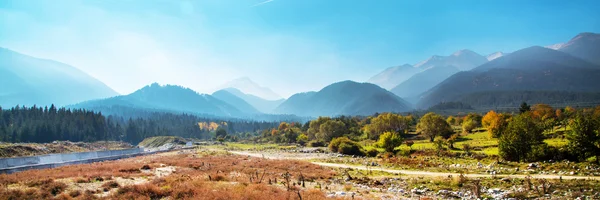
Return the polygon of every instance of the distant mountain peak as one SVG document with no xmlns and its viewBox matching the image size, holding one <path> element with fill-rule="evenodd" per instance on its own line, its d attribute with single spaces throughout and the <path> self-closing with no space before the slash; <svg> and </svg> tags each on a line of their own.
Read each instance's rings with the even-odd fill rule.
<svg viewBox="0 0 600 200">
<path fill-rule="evenodd" d="M 559 50 L 561 47 L 565 45 L 565 43 L 559 43 L 555 44 L 546 46 L 544 47 L 555 50 Z"/>
<path fill-rule="evenodd" d="M 488 61 L 492 61 L 493 60 L 504 56 L 508 54 L 506 53 L 500 52 L 496 52 L 491 54 L 490 54 L 487 56 L 486 57 Z"/>
<path fill-rule="evenodd" d="M 457 51 L 452 54 L 452 56 L 481 56 L 481 55 L 475 52 L 468 49 L 464 49 Z"/>
<path fill-rule="evenodd" d="M 224 84 L 217 88 L 217 90 L 219 90 L 229 88 L 235 88 L 246 94 L 251 94 L 267 100 L 275 100 L 282 99 L 282 97 L 274 92 L 269 88 L 265 87 L 259 85 L 253 81 L 248 77 L 241 77 L 236 79 L 235 79 L 228 82 Z"/>
</svg>

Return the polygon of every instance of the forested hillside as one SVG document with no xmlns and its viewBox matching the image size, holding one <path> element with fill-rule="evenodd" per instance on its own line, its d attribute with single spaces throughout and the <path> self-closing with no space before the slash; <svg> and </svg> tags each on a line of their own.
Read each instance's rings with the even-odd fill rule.
<svg viewBox="0 0 600 200">
<path fill-rule="evenodd" d="M 11 142 L 32 142 L 45 143 L 58 140 L 81 141 L 87 142 L 108 140 L 125 141 L 135 145 L 145 138 L 153 136 L 179 136 L 188 138 L 213 139 L 216 129 L 223 129 L 232 136 L 243 136 L 248 132 L 254 132 L 275 127 L 280 123 L 274 122 L 257 122 L 213 120 L 192 115 L 164 113 L 145 113 L 143 118 L 127 118 L 111 116 L 106 116 L 101 113 L 80 109 L 57 108 L 53 105 L 49 107 L 16 107 L 4 110 L 0 106 L 0 141 Z M 215 126 L 207 127 L 202 124 L 212 124 Z"/>
</svg>

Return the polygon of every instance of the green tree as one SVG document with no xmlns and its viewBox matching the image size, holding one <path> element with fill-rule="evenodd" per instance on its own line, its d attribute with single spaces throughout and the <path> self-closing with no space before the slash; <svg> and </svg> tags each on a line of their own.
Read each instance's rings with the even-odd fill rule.
<svg viewBox="0 0 600 200">
<path fill-rule="evenodd" d="M 395 148 L 401 145 L 402 145 L 403 139 L 399 133 L 393 132 L 391 132 L 387 131 L 380 135 L 378 143 L 378 146 L 382 148 L 387 152 L 391 152 L 393 153 Z"/>
<path fill-rule="evenodd" d="M 534 146 L 543 144 L 543 129 L 538 126 L 532 118 L 531 114 L 526 112 L 515 117 L 509 123 L 505 131 L 501 135 L 499 139 L 499 154 L 503 159 L 511 161 L 526 161 L 530 159 L 530 154 Z"/>
<path fill-rule="evenodd" d="M 330 120 L 320 125 L 320 127 L 319 131 L 316 136 L 317 139 L 320 140 L 327 142 L 334 138 L 343 136 L 347 131 L 344 123 L 340 121 L 336 120 Z"/>
<path fill-rule="evenodd" d="M 307 135 L 310 141 L 316 139 L 316 135 L 320 132 L 320 126 L 326 122 L 330 121 L 332 119 L 328 117 L 320 117 L 315 120 L 310 121 L 308 130 L 307 131 Z"/>
<path fill-rule="evenodd" d="M 579 160 L 584 160 L 590 157 L 595 156 L 598 163 L 600 163 L 600 124 L 598 120 L 594 118 L 591 113 L 580 112 L 575 115 L 574 119 L 570 123 L 571 130 L 567 134 L 567 138 L 569 141 L 569 145 L 570 149 L 574 154 L 578 156 Z"/>
<path fill-rule="evenodd" d="M 531 110 L 530 106 L 525 102 L 522 102 L 519 109 L 520 114 L 527 112 Z"/>
<path fill-rule="evenodd" d="M 470 113 L 466 116 L 465 117 L 462 125 L 463 131 L 463 132 L 467 133 L 471 133 L 473 129 L 475 129 L 481 127 L 481 123 L 482 119 L 481 115 L 474 113 Z"/>
<path fill-rule="evenodd" d="M 421 117 L 417 126 L 417 131 L 421 133 L 430 139 L 430 142 L 433 142 L 436 136 L 442 136 L 447 137 L 453 133 L 451 126 L 444 120 L 442 116 L 439 115 L 432 112 L 430 112 Z"/>
<path fill-rule="evenodd" d="M 227 135 L 227 131 L 223 128 L 220 127 L 216 130 L 215 137 L 219 138 L 220 137 L 225 138 Z"/>
<path fill-rule="evenodd" d="M 303 133 L 297 136 L 299 137 L 296 138 L 296 142 L 301 145 L 305 145 L 308 141 L 308 136 L 305 134 Z"/>
<path fill-rule="evenodd" d="M 372 119 L 371 118 L 370 124 L 366 125 L 364 128 L 370 139 L 378 139 L 381 134 L 388 131 L 403 134 L 405 134 L 408 129 L 413 121 L 412 116 L 403 116 L 398 114 L 388 113 L 383 113 Z"/>
</svg>

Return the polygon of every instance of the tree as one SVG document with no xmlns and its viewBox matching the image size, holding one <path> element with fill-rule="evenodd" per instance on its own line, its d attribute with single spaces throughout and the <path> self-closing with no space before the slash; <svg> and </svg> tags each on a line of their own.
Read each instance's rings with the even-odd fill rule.
<svg viewBox="0 0 600 200">
<path fill-rule="evenodd" d="M 449 116 L 446 120 L 448 124 L 452 125 L 456 124 L 456 118 L 452 116 Z"/>
<path fill-rule="evenodd" d="M 342 154 L 353 155 L 365 155 L 362 151 L 362 146 L 346 137 L 338 137 L 331 140 L 331 141 L 328 147 L 332 152 L 337 152 Z"/>
<path fill-rule="evenodd" d="M 523 113 L 513 118 L 509 123 L 505 131 L 500 135 L 499 142 L 499 153 L 502 158 L 511 161 L 525 161 L 530 159 L 530 155 L 534 146 L 543 144 L 543 130 L 533 119 L 530 113 Z"/>
<path fill-rule="evenodd" d="M 454 145 L 453 147 L 454 143 L 458 140 L 458 134 L 454 134 L 450 136 L 446 141 L 447 145 L 450 149 L 454 149 Z"/>
<path fill-rule="evenodd" d="M 468 133 L 469 133 L 474 129 L 481 127 L 481 119 L 482 119 L 481 115 L 474 113 L 469 113 L 468 115 L 464 117 L 464 120 L 462 125 L 463 131 L 463 132 Z"/>
<path fill-rule="evenodd" d="M 316 136 L 317 139 L 327 142 L 334 138 L 339 137 L 340 137 L 346 133 L 346 128 L 344 123 L 340 121 L 336 120 L 330 120 L 320 125 L 320 127 L 319 131 Z"/>
<path fill-rule="evenodd" d="M 503 132 L 506 127 L 508 123 L 507 121 L 509 116 L 508 115 L 496 113 L 495 111 L 491 110 L 482 118 L 482 123 L 483 127 L 487 129 L 489 134 L 490 138 L 495 138 L 499 137 L 500 133 Z"/>
<path fill-rule="evenodd" d="M 301 145 L 305 145 L 308 141 L 308 136 L 303 133 L 297 136 L 299 137 L 296 138 L 296 142 Z"/>
<path fill-rule="evenodd" d="M 310 141 L 316 139 L 316 135 L 320 132 L 320 126 L 326 122 L 331 120 L 331 118 L 327 117 L 320 117 L 315 120 L 310 121 L 308 130 L 307 131 L 307 135 Z"/>
<path fill-rule="evenodd" d="M 220 138 L 218 137 L 225 138 L 227 135 L 227 131 L 223 128 L 220 127 L 216 130 L 215 137 Z"/>
<path fill-rule="evenodd" d="M 433 141 L 436 136 L 442 136 L 446 137 L 453 133 L 453 131 L 450 125 L 444 120 L 442 116 L 439 115 L 432 112 L 430 112 L 421 117 L 417 126 L 417 131 L 420 132 L 426 136 L 430 138 L 430 142 L 434 142 Z"/>
<path fill-rule="evenodd" d="M 370 124 L 366 125 L 364 128 L 370 139 L 378 139 L 381 134 L 388 131 L 403 134 L 405 134 L 408 129 L 413 121 L 412 116 L 403 116 L 398 114 L 388 113 L 383 113 L 372 119 L 371 120 Z"/>
<path fill-rule="evenodd" d="M 548 129 L 553 128 L 554 125 L 556 120 L 556 111 L 550 106 L 546 104 L 537 104 L 532 107 L 531 111 L 532 113 L 532 117 L 538 122 L 543 129 L 547 130 Z"/>
<path fill-rule="evenodd" d="M 522 102 L 519 109 L 520 114 L 530 111 L 530 107 L 526 102 Z"/>
<path fill-rule="evenodd" d="M 593 156 L 596 156 L 596 161 L 600 164 L 600 124 L 598 120 L 594 117 L 592 113 L 581 112 L 576 114 L 574 118 L 570 124 L 571 130 L 567 134 L 567 138 L 569 141 L 569 145 L 570 149 L 581 161 Z"/>
<path fill-rule="evenodd" d="M 378 144 L 382 149 L 383 147 L 386 152 L 389 152 L 393 153 L 395 148 L 401 145 L 403 141 L 403 139 L 400 135 L 399 133 L 393 132 L 388 132 L 390 131 L 382 133 L 379 138 Z"/>
</svg>

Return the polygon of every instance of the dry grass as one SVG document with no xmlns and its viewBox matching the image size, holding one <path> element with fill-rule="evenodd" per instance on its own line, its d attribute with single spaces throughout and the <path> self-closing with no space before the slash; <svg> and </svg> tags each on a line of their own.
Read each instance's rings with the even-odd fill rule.
<svg viewBox="0 0 600 200">
<path fill-rule="evenodd" d="M 51 169 L 33 170 L 11 174 L 0 174 L 0 199 L 91 199 L 95 198 L 120 199 L 159 199 L 167 197 L 171 199 L 301 199 L 325 199 L 325 195 L 321 191 L 302 188 L 299 184 L 286 190 L 282 184 L 282 175 L 287 174 L 291 175 L 291 180 L 303 180 L 307 181 L 328 180 L 335 176 L 336 171 L 306 162 L 291 160 L 272 160 L 232 155 L 200 155 L 193 153 L 178 154 L 171 153 L 167 154 L 152 155 L 115 161 L 78 165 L 67 166 Z M 87 191 L 83 188 L 72 185 L 98 184 L 101 190 Z M 118 180 L 124 180 L 116 177 L 143 179 L 149 180 L 142 182 L 125 184 Z M 168 173 L 162 172 L 171 169 Z"/>
</svg>

